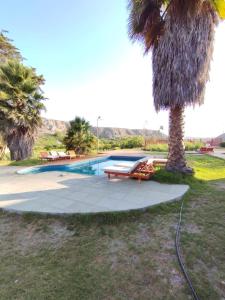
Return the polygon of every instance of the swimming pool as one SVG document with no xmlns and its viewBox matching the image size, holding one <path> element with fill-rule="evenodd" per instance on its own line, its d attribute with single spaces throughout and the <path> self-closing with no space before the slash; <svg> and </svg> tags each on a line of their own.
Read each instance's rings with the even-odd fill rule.
<svg viewBox="0 0 225 300">
<path fill-rule="evenodd" d="M 109 157 L 97 159 L 90 160 L 71 164 L 59 165 L 51 165 L 36 167 L 27 168 L 22 170 L 18 171 L 18 174 L 36 174 L 46 172 L 58 171 L 61 172 L 67 172 L 79 174 L 92 175 L 100 176 L 104 174 L 104 172 L 103 168 L 114 165 L 117 163 L 126 162 L 134 162 L 140 159 L 142 159 L 145 157 L 135 156 L 136 157 L 132 156 L 133 157 L 127 156 L 109 156 Z"/>
</svg>

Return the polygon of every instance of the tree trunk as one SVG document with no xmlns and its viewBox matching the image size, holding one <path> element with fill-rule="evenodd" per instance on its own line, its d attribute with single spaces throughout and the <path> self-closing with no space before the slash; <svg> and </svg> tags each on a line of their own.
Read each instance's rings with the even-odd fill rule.
<svg viewBox="0 0 225 300">
<path fill-rule="evenodd" d="M 6 147 L 7 146 L 4 146 L 0 147 L 0 160 L 3 159 L 4 155 L 5 155 Z"/>
<path fill-rule="evenodd" d="M 187 165 L 185 157 L 184 137 L 184 107 L 180 106 L 176 106 L 175 108 L 171 108 L 170 110 L 169 121 L 169 147 L 168 162 L 166 168 L 168 171 L 186 173 L 193 173 L 193 170 L 191 168 L 187 167 Z"/>
<path fill-rule="evenodd" d="M 32 135 L 31 135 L 27 132 L 23 132 L 13 131 L 7 138 L 7 145 L 10 151 L 10 154 L 11 160 L 17 160 L 15 161 L 23 160 L 29 158 L 32 154 L 32 150 L 34 142 L 34 139 Z"/>
</svg>

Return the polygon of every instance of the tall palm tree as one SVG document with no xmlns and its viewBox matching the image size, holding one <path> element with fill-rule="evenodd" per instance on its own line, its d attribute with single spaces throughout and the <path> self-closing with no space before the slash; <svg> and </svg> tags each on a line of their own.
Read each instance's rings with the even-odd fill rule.
<svg viewBox="0 0 225 300">
<path fill-rule="evenodd" d="M 45 108 L 41 100 L 44 100 L 43 94 L 40 87 L 44 82 L 43 76 L 38 76 L 33 68 L 27 67 L 17 61 L 8 61 L 8 62 L 0 66 L 0 132 L 3 136 L 10 151 L 12 161 L 13 160 L 21 160 L 31 156 L 34 142 L 34 136 L 36 129 L 40 126 L 41 122 L 40 111 Z"/>
<path fill-rule="evenodd" d="M 184 109 L 187 105 L 203 104 L 206 83 L 208 79 L 210 63 L 212 57 L 215 28 L 220 18 L 225 18 L 225 0 L 130 0 L 129 7 L 130 12 L 129 19 L 129 34 L 132 40 L 140 41 L 145 46 L 145 54 L 152 48 L 153 80 L 153 86 L 154 104 L 157 112 L 161 109 L 169 109 L 169 150 L 167 170 L 183 172 L 192 172 L 192 169 L 188 168 L 186 163 L 185 156 L 183 139 L 184 135 L 183 127 L 184 123 L 183 115 Z"/>
<path fill-rule="evenodd" d="M 74 117 L 76 118 L 70 122 L 70 126 L 67 132 L 67 134 L 65 138 L 64 137 L 64 142 L 66 146 L 67 150 L 74 149 L 77 154 L 82 154 L 88 151 L 91 147 L 94 141 L 94 137 L 91 133 L 90 131 L 91 127 L 88 121 L 87 121 L 83 118 L 78 117 Z"/>
<path fill-rule="evenodd" d="M 7 37 L 7 31 L 4 31 L 4 30 L 0 32 L 0 63 L 4 63 L 5 62 L 9 59 L 13 59 L 21 61 L 23 59 L 18 49 L 12 44 L 12 40 Z"/>
<path fill-rule="evenodd" d="M 6 148 L 5 142 L 2 136 L 0 134 L 0 161 L 4 156 Z"/>
</svg>

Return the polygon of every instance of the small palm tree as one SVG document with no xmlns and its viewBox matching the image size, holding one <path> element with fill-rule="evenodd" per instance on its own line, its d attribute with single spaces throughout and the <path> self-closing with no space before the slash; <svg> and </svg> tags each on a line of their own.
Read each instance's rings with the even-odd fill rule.
<svg viewBox="0 0 225 300">
<path fill-rule="evenodd" d="M 208 79 L 209 69 L 213 51 L 213 46 L 215 27 L 218 22 L 219 18 L 225 18 L 225 0 L 130 0 L 129 7 L 130 11 L 129 22 L 129 33 L 132 40 L 137 40 L 144 44 L 146 54 L 152 48 L 153 74 L 153 87 L 154 103 L 156 110 L 166 109 L 170 109 L 169 126 L 169 151 L 167 169 L 171 171 L 188 172 L 193 172 L 186 164 L 183 139 L 184 135 L 183 127 L 184 123 L 183 115 L 184 109 L 187 105 L 191 105 L 202 104 L 204 99 L 205 86 Z"/>
<path fill-rule="evenodd" d="M 32 155 L 32 149 L 34 142 L 34 136 L 36 129 L 40 126 L 41 122 L 40 112 L 45 108 L 42 102 L 44 99 L 40 86 L 44 83 L 43 77 L 36 74 L 35 69 L 27 67 L 17 61 L 10 61 L 0 66 L 0 132 L 3 136 L 10 151 L 12 161 L 13 160 L 22 160 Z"/>
<path fill-rule="evenodd" d="M 94 140 L 94 136 L 91 134 L 90 129 L 91 127 L 88 121 L 87 121 L 83 118 L 78 117 L 74 117 L 76 118 L 70 122 L 70 126 L 67 132 L 67 134 L 65 138 L 64 137 L 64 142 L 66 146 L 67 150 L 74 149 L 77 154 L 82 154 L 88 151 L 89 151 L 93 144 Z"/>
</svg>

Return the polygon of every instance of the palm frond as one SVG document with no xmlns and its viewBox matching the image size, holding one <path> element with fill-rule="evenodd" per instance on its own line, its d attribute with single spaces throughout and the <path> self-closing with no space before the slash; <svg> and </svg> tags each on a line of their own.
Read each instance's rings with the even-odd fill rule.
<svg viewBox="0 0 225 300">
<path fill-rule="evenodd" d="M 206 83 L 209 78 L 210 63 L 212 58 L 214 37 L 215 31 L 215 26 L 217 22 L 216 12 L 209 2 L 203 2 L 198 13 L 193 15 L 187 15 L 185 20 L 181 19 L 179 14 L 172 14 L 174 7 L 171 7 L 170 11 L 167 16 L 165 22 L 165 30 L 163 35 L 159 40 L 158 45 L 154 47 L 153 54 L 153 87 L 154 101 L 156 110 L 172 108 L 179 106 L 202 104 L 204 100 L 205 88 Z M 178 2 L 175 0 L 174 5 Z"/>
<path fill-rule="evenodd" d="M 218 13 L 218 14 L 221 19 L 225 19 L 225 0 L 212 0 L 212 4 L 213 4 L 215 8 Z"/>
<path fill-rule="evenodd" d="M 40 84 L 44 82 L 43 77 L 36 74 L 34 69 L 25 66 L 17 61 L 8 61 L 8 62 L 0 66 L 0 111 L 1 117 L 0 124 L 0 128 L 11 128 L 13 127 L 19 129 L 20 127 L 32 132 L 34 132 L 41 122 L 40 113 L 44 109 L 44 105 L 42 101 L 45 99 L 41 90 L 40 89 Z"/>
<path fill-rule="evenodd" d="M 3 31 L 3 29 L 0 33 L 0 62 L 3 63 L 10 59 L 15 59 L 19 61 L 22 61 L 23 59 L 18 49 L 12 44 L 12 40 L 7 37 L 7 31 Z"/>
<path fill-rule="evenodd" d="M 144 44 L 145 48 L 146 53 L 157 41 L 158 37 L 162 34 L 164 22 L 161 16 L 161 12 L 162 6 L 166 1 L 156 0 L 130 0 L 128 7 L 130 11 L 128 22 L 128 32 L 131 40 L 135 41 L 139 41 Z"/>
</svg>

